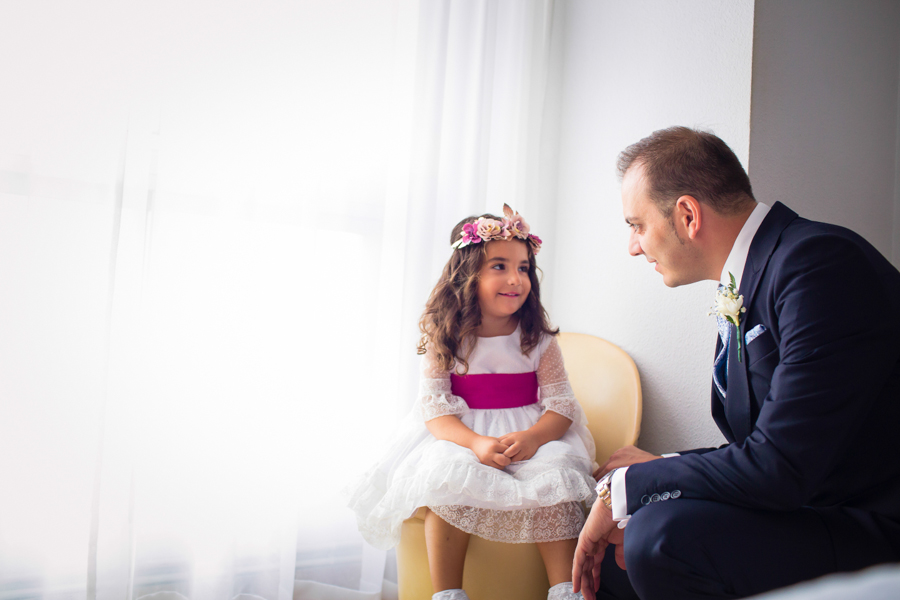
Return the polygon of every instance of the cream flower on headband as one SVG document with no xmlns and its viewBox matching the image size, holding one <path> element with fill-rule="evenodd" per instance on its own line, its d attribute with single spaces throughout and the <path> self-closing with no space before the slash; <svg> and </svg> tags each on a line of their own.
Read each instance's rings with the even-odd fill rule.
<svg viewBox="0 0 900 600">
<path fill-rule="evenodd" d="M 528 239 L 530 227 L 521 216 L 516 211 L 515 214 L 508 205 L 504 204 L 504 215 L 503 224 L 509 232 L 512 237 L 516 237 L 520 239 Z"/>
<path fill-rule="evenodd" d="M 482 239 L 486 241 L 504 237 L 504 225 L 499 221 L 492 219 L 482 217 L 475 222 L 477 235 Z"/>
</svg>

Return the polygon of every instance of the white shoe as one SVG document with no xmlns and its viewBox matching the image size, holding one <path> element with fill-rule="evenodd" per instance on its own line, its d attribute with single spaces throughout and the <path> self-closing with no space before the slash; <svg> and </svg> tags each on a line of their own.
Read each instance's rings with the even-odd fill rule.
<svg viewBox="0 0 900 600">
<path fill-rule="evenodd" d="M 564 582 L 551 587 L 548 592 L 548 600 L 583 600 L 583 597 L 581 593 L 576 593 L 572 592 L 572 582 Z"/>
<path fill-rule="evenodd" d="M 432 596 L 432 600 L 470 600 L 466 593 L 461 589 L 453 589 L 449 590 L 446 590 L 436 593 Z"/>
</svg>

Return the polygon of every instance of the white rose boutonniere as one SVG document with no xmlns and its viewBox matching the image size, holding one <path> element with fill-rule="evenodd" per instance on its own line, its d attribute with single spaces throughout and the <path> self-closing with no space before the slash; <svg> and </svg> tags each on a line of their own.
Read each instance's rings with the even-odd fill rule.
<svg viewBox="0 0 900 600">
<path fill-rule="evenodd" d="M 729 271 L 730 284 L 723 289 L 717 291 L 715 301 L 715 306 L 708 315 L 716 314 L 732 324 L 738 329 L 738 355 L 739 363 L 741 360 L 741 353 L 740 315 L 747 311 L 743 306 L 743 295 L 738 295 L 736 283 L 734 276 Z"/>
</svg>

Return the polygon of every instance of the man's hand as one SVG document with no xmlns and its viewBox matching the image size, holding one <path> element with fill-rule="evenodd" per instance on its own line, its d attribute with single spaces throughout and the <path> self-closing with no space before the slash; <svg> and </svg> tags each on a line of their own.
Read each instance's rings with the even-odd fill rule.
<svg viewBox="0 0 900 600">
<path fill-rule="evenodd" d="M 599 481 L 605 474 L 614 469 L 644 462 L 648 462 L 662 457 L 643 451 L 632 445 L 623 447 L 613 452 L 608 461 L 599 467 L 593 474 L 594 478 Z"/>
<path fill-rule="evenodd" d="M 611 543 L 616 545 L 616 563 L 625 570 L 624 553 L 624 530 L 618 528 L 616 523 L 612 519 L 612 512 L 599 500 L 593 506 L 578 540 L 573 563 L 572 580 L 574 593 L 581 591 L 585 598 L 594 598 L 599 587 L 601 566 L 607 547 Z"/>
<path fill-rule="evenodd" d="M 511 459 L 503 454 L 510 448 L 507 444 L 502 443 L 498 439 L 485 436 L 478 436 L 472 443 L 470 447 L 482 464 L 499 469 L 502 469 L 510 464 Z"/>
<path fill-rule="evenodd" d="M 541 444 L 537 435 L 530 431 L 526 430 L 511 433 L 499 438 L 500 443 L 505 444 L 510 447 L 503 454 L 512 461 L 523 461 L 532 458 Z"/>
</svg>

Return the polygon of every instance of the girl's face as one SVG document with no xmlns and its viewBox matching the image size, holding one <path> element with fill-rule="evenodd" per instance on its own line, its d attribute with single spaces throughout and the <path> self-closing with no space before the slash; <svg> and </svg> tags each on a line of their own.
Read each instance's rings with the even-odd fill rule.
<svg viewBox="0 0 900 600">
<path fill-rule="evenodd" d="M 500 318 L 509 317 L 521 308 L 531 291 L 531 282 L 529 276 L 530 267 L 525 242 L 516 240 L 496 240 L 487 243 L 485 260 L 479 272 L 478 291 L 479 304 L 483 318 Z"/>
</svg>

